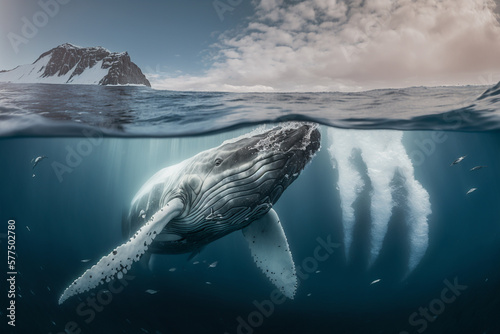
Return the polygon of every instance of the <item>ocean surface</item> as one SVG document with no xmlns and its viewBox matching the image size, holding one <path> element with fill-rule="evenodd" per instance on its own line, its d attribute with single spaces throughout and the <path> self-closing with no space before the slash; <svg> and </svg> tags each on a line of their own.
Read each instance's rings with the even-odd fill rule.
<svg viewBox="0 0 500 334">
<path fill-rule="evenodd" d="M 392 89 L 353 93 L 213 93 L 161 91 L 140 87 L 27 84 L 0 84 L 0 222 L 0 248 L 4 258 L 0 315 L 2 333 L 246 333 L 339 333 L 343 334 L 414 333 L 500 333 L 500 266 L 500 86 L 483 86 Z M 124 276 L 58 304 L 61 294 L 76 278 L 127 239 L 122 234 L 122 223 L 138 190 L 156 172 L 237 137 L 243 138 L 277 127 L 286 127 L 297 122 L 316 123 L 321 134 L 321 149 L 273 207 L 279 217 L 297 270 L 298 287 L 293 300 L 277 295 L 273 284 L 254 263 L 247 242 L 238 230 L 205 246 L 198 254 L 152 255 L 150 261 L 136 263 Z M 8 246 L 15 246 L 15 255 L 9 259 Z M 8 309 L 14 300 L 15 312 Z"/>
</svg>

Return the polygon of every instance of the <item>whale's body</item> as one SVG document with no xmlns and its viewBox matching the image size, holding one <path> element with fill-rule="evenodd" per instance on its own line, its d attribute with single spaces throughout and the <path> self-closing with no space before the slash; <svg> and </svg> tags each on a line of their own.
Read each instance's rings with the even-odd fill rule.
<svg viewBox="0 0 500 334">
<path fill-rule="evenodd" d="M 128 242 L 118 247 L 102 259 L 68 287 L 60 298 L 59 303 L 74 295 L 84 292 L 116 277 L 120 278 L 145 252 L 170 254 L 196 252 L 209 243 L 237 230 L 242 230 L 257 265 L 287 297 L 294 298 L 297 282 L 294 265 L 286 237 L 278 217 L 272 208 L 283 192 L 298 176 L 320 147 L 320 134 L 315 125 L 294 122 L 268 130 L 250 134 L 224 143 L 220 146 L 200 153 L 176 165 L 162 169 L 147 181 L 133 198 L 129 213 L 123 224 L 123 230 L 127 236 L 135 232 Z"/>
</svg>

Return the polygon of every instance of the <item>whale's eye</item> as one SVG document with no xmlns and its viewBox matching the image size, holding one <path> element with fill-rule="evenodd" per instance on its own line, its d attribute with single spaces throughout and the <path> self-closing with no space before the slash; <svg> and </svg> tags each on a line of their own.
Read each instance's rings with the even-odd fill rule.
<svg viewBox="0 0 500 334">
<path fill-rule="evenodd" d="M 217 166 L 222 165 L 220 164 L 224 161 L 222 159 L 218 158 L 215 160 L 215 166 Z"/>
</svg>

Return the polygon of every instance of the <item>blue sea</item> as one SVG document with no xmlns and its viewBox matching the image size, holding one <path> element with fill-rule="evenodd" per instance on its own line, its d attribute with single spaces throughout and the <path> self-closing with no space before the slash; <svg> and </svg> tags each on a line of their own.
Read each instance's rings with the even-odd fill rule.
<svg viewBox="0 0 500 334">
<path fill-rule="evenodd" d="M 2 257 L 1 333 L 148 333 L 155 334 L 180 333 L 305 333 L 373 334 L 454 333 L 500 334 L 500 205 L 500 86 L 422 87 L 350 93 L 242 93 L 162 91 L 141 87 L 28 84 L 0 84 L 0 222 L 0 246 Z M 198 254 L 152 255 L 149 262 L 135 263 L 123 277 L 106 283 L 59 304 L 60 295 L 77 277 L 126 240 L 121 226 L 136 192 L 154 173 L 235 138 L 278 127 L 285 127 L 300 122 L 316 125 L 321 134 L 321 148 L 273 207 L 280 219 L 297 271 L 298 286 L 293 300 L 277 294 L 274 285 L 254 263 L 247 242 L 239 230 L 208 244 Z"/>
</svg>

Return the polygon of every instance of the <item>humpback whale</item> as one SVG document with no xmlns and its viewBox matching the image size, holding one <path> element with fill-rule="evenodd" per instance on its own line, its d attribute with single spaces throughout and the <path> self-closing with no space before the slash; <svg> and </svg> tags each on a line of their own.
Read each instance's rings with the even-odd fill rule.
<svg viewBox="0 0 500 334">
<path fill-rule="evenodd" d="M 110 254 L 103 257 L 68 287 L 59 298 L 59 304 L 74 296 L 96 287 L 115 278 L 119 279 L 146 253 L 174 254 L 196 252 L 209 243 L 237 230 L 242 230 L 255 263 L 281 292 L 290 299 L 294 297 L 297 284 L 295 267 L 285 234 L 278 216 L 273 207 L 284 191 L 298 176 L 319 149 L 321 136 L 316 124 L 292 122 L 280 125 L 269 130 L 256 131 L 223 143 L 218 147 L 204 151 L 178 164 L 160 170 L 147 181 L 133 198 L 128 215 L 121 226 L 127 235 L 133 234 L 128 241 L 113 250 Z"/>
</svg>

